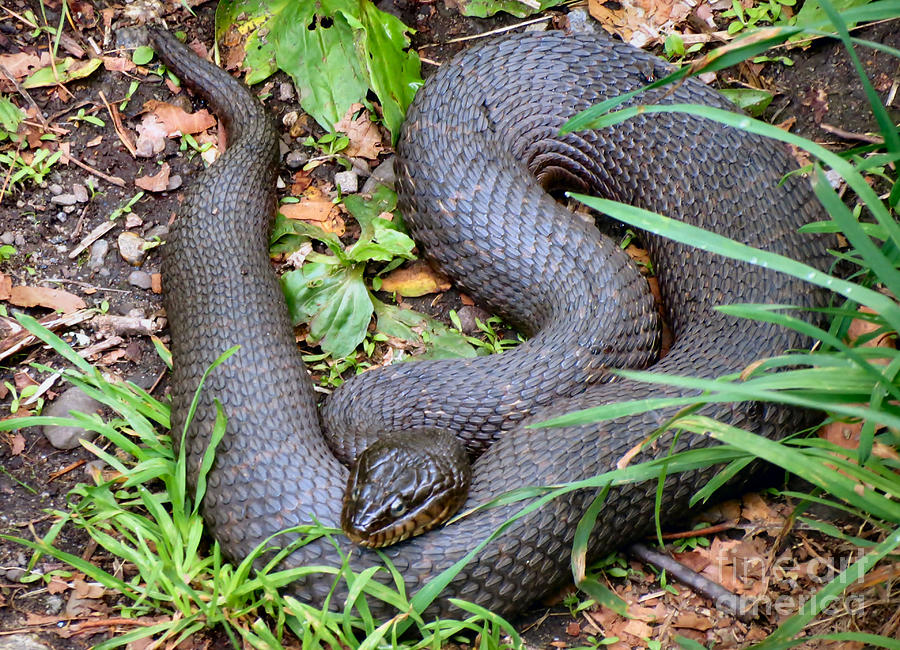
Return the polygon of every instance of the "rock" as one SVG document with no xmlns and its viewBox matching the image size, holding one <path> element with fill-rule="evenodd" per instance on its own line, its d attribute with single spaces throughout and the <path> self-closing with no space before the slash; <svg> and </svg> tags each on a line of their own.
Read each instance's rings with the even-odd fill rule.
<svg viewBox="0 0 900 650">
<path fill-rule="evenodd" d="M 16 247 L 23 248 L 26 244 L 26 239 L 22 233 L 16 233 L 14 241 Z"/>
<path fill-rule="evenodd" d="M 334 179 L 335 185 L 340 188 L 341 193 L 346 194 L 356 193 L 359 188 L 359 177 L 355 171 L 350 170 L 336 173 Z"/>
<path fill-rule="evenodd" d="M 0 242 L 6 245 L 11 245 L 15 243 L 16 237 L 16 233 L 10 231 L 6 231 L 0 235 Z"/>
<path fill-rule="evenodd" d="M 51 646 L 44 644 L 31 635 L 21 634 L 17 634 L 0 638 L 0 650 L 51 650 Z"/>
<path fill-rule="evenodd" d="M 52 183 L 49 187 L 50 192 L 54 195 L 58 195 L 62 194 L 63 190 L 62 186 L 56 183 Z"/>
<path fill-rule="evenodd" d="M 44 600 L 44 604 L 48 615 L 58 614 L 63 608 L 64 602 L 61 596 L 55 594 L 46 597 Z"/>
<path fill-rule="evenodd" d="M 285 163 L 288 168 L 293 170 L 297 170 L 303 167 L 309 160 L 309 156 L 305 153 L 301 151 L 292 151 L 285 157 Z"/>
<path fill-rule="evenodd" d="M 167 186 L 166 191 L 172 191 L 177 190 L 182 185 L 183 181 L 181 176 L 177 174 L 170 176 Z"/>
<path fill-rule="evenodd" d="M 7 579 L 13 582 L 18 582 L 22 577 L 26 575 L 26 570 L 22 568 L 18 567 L 12 567 L 6 569 L 6 579 Z"/>
<path fill-rule="evenodd" d="M 74 184 L 72 188 L 72 193 L 75 197 L 77 202 L 82 203 L 87 202 L 89 198 L 89 194 L 87 189 L 84 185 L 78 184 Z"/>
<path fill-rule="evenodd" d="M 67 219 L 67 214 L 63 211 L 59 211 L 55 216 L 56 220 L 61 223 L 65 223 Z"/>
<path fill-rule="evenodd" d="M 460 322 L 461 328 L 463 333 L 469 335 L 478 334 L 481 330 L 477 327 L 476 319 L 484 322 L 491 317 L 489 313 L 477 306 L 464 305 L 457 312 Z"/>
<path fill-rule="evenodd" d="M 283 82 L 279 84 L 278 97 L 279 101 L 285 102 L 289 101 L 294 98 L 294 94 L 293 85 L 289 82 Z"/>
<path fill-rule="evenodd" d="M 147 290 L 151 288 L 152 282 L 150 274 L 141 270 L 135 270 L 130 273 L 128 279 L 130 284 L 141 289 Z"/>
<path fill-rule="evenodd" d="M 397 178 L 396 171 L 396 157 L 392 155 L 372 171 L 371 175 L 364 184 L 362 190 L 362 194 L 372 194 L 379 184 L 383 184 L 392 189 L 395 187 Z"/>
<path fill-rule="evenodd" d="M 77 200 L 74 194 L 70 193 L 62 194 L 51 197 L 51 203 L 58 205 L 68 206 L 77 204 Z"/>
<path fill-rule="evenodd" d="M 566 15 L 569 21 L 569 26 L 572 32 L 578 34 L 582 34 L 595 35 L 599 33 L 601 29 L 598 22 L 593 19 L 585 9 L 581 8 L 575 8 Z"/>
<path fill-rule="evenodd" d="M 120 255 L 127 263 L 133 266 L 139 266 L 147 256 L 147 252 L 144 248 L 146 241 L 136 233 L 128 231 L 124 231 L 118 237 L 117 242 Z"/>
<path fill-rule="evenodd" d="M 106 256 L 109 250 L 109 243 L 103 239 L 98 239 L 90 245 L 90 254 L 88 262 L 88 268 L 93 271 L 99 270 L 104 264 Z"/>
<path fill-rule="evenodd" d="M 165 239 L 169 232 L 168 226 L 164 224 L 158 224 L 151 227 L 145 234 L 145 238 L 149 240 L 157 237 L 163 240 Z"/>
<path fill-rule="evenodd" d="M 77 387 L 71 387 L 64 392 L 44 410 L 43 415 L 54 417 L 69 417 L 69 411 L 76 411 L 88 414 L 97 412 L 102 405 Z M 96 432 L 88 431 L 78 426 L 69 425 L 59 426 L 45 425 L 43 429 L 43 434 L 56 449 L 72 449 L 78 446 L 80 439 L 92 440 L 96 436 Z"/>
</svg>

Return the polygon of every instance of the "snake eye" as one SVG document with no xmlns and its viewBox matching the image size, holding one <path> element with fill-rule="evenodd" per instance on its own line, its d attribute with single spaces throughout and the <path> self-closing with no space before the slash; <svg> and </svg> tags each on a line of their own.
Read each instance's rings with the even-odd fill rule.
<svg viewBox="0 0 900 650">
<path fill-rule="evenodd" d="M 393 517 L 397 517 L 401 516 L 406 512 L 407 508 L 406 504 L 403 499 L 398 497 L 391 503 L 390 508 L 390 513 Z"/>
</svg>

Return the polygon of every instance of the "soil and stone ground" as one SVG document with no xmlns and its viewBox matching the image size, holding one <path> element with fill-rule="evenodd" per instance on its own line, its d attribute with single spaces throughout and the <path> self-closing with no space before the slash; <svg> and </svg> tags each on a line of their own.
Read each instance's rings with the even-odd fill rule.
<svg viewBox="0 0 900 650">
<path fill-rule="evenodd" d="M 120 143 L 102 98 L 114 104 L 127 96 L 132 79 L 145 80 L 139 73 L 114 72 L 102 67 L 84 80 L 68 83 L 65 90 L 34 89 L 28 93 L 72 156 L 102 177 L 74 163 L 55 165 L 43 184 L 8 187 L 0 206 L 0 240 L 17 251 L 0 269 L 17 286 L 60 288 L 105 311 L 109 318 L 61 327 L 62 338 L 81 347 L 98 345 L 89 359 L 111 377 L 128 379 L 165 400 L 165 369 L 151 342 L 151 334 L 167 340 L 159 289 L 160 255 L 152 248 L 140 264 L 126 262 L 128 237 L 164 241 L 176 202 L 178 182 L 188 183 L 201 164 L 177 153 L 177 141 L 170 140 L 164 153 L 154 158 L 134 158 Z M 732 554 L 730 587 L 748 593 L 754 584 L 767 583 L 771 600 L 785 595 L 783 611 L 772 605 L 751 623 L 737 622 L 675 582 L 674 595 L 640 561 L 625 559 L 610 584 L 633 604 L 638 617 L 630 622 L 603 611 L 586 610 L 573 616 L 561 603 L 561 594 L 528 610 L 516 623 L 531 646 L 560 648 L 591 644 L 588 637 L 618 634 L 624 647 L 641 647 L 646 636 L 670 644 L 676 633 L 718 646 L 742 646 L 761 638 L 789 614 L 802 594 L 821 585 L 798 569 L 821 560 L 820 579 L 858 551 L 805 529 L 779 535 L 791 505 L 770 497 L 752 496 L 724 505 L 698 522 L 737 522 L 707 546 L 686 547 L 679 558 L 701 571 L 713 553 Z M 857 143 L 848 137 L 876 128 L 845 52 L 836 43 L 817 41 L 804 50 L 789 51 L 795 66 L 766 65 L 758 70 L 765 84 L 779 92 L 767 113 L 779 123 L 790 120 L 794 131 L 838 149 Z M 31 553 L 15 543 L 0 541 L 0 648 L 28 647 L 26 637 L 36 639 L 34 647 L 85 648 L 127 628 L 114 625 L 116 597 L 49 588 L 42 582 L 22 582 Z M 0 436 L 0 533 L 29 537 L 45 534 L 55 519 L 48 510 L 65 508 L 67 494 L 78 482 L 90 482 L 88 470 L 95 458 L 83 448 L 57 449 L 35 427 Z M 378 4 L 418 30 L 413 43 L 429 61 L 442 62 L 467 43 L 444 44 L 449 40 L 519 22 L 511 17 L 482 20 L 464 18 L 443 3 L 384 0 Z M 874 585 L 854 607 L 835 611 L 823 629 L 845 629 L 898 634 L 900 603 L 895 577 Z M 49 352 L 33 345 L 1 358 L 1 379 L 16 389 L 0 388 L 0 408 L 8 415 L 16 393 L 31 383 L 44 381 L 48 376 L 29 367 L 31 361 L 61 365 Z M 91 16 L 82 15 L 76 30 L 65 29 L 81 45 L 95 44 L 112 57 L 117 27 L 128 24 L 121 6 L 96 2 Z M 0 54 L 16 54 L 26 44 L 39 54 L 47 43 L 22 37 L 29 29 L 21 20 L 27 10 L 42 15 L 38 0 L 3 1 L 6 16 L 0 16 Z M 898 81 L 897 60 L 873 50 L 862 50 L 861 59 L 883 101 L 895 95 Z M 170 14 L 169 23 L 210 44 L 214 2 L 195 6 L 196 19 L 181 9 Z M 110 569 L 111 559 L 80 531 L 65 527 L 56 542 L 60 548 Z M 137 192 L 133 179 L 156 173 L 156 161 L 164 159 L 172 166 L 172 191 L 148 194 L 123 211 Z M 125 128 L 134 128 L 146 100 L 171 97 L 158 83 L 140 83 L 121 117 Z M 279 73 L 270 81 L 273 91 L 266 105 L 279 119 L 299 109 L 287 77 Z M 316 126 L 284 133 L 284 158 L 292 165 L 315 153 L 300 144 L 307 135 L 322 135 Z M 856 35 L 900 47 L 900 33 L 895 22 L 864 29 Z M 109 230 L 75 256 L 71 251 L 118 209 L 122 213 Z M 226 636 L 212 631 L 186 647 L 228 647 Z M 440 319 L 460 298 L 452 293 L 430 310 Z M 315 170 L 313 183 L 331 181 L 338 168 L 325 165 Z M 71 620 L 95 622 L 87 632 L 66 633 Z M 44 2 L 49 24 L 58 24 L 58 3 Z M 105 127 L 72 118 L 80 113 L 103 118 Z M 59 381 L 43 397 L 60 399 L 66 387 Z M 427 312 L 434 297 L 408 302 Z M 720 73 L 720 81 L 742 81 L 734 70 Z M 27 309 L 38 318 L 51 314 L 47 309 Z M 62 568 L 45 558 L 38 569 Z M 565 13 L 557 13 L 553 23 L 565 27 Z M 765 567 L 752 566 L 752 558 L 766 558 Z M 900 99 L 889 107 L 896 121 Z M 0 341 L 14 332 L 0 329 Z M 183 93 L 178 100 L 191 110 Z M 91 3 L 74 3 L 83 10 Z"/>
</svg>

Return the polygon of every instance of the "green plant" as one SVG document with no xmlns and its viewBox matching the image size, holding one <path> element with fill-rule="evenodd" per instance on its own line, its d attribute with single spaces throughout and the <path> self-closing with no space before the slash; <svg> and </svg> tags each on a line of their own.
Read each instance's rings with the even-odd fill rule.
<svg viewBox="0 0 900 650">
<path fill-rule="evenodd" d="M 709 546 L 710 542 L 708 538 L 704 536 L 693 536 L 678 539 L 673 542 L 673 547 L 676 552 L 683 552 Z M 710 524 L 707 522 L 702 522 L 694 525 L 694 530 L 707 528 Z"/>
<path fill-rule="evenodd" d="M 62 155 L 61 151 L 52 152 L 48 149 L 43 148 L 35 150 L 31 163 L 27 163 L 17 150 L 10 153 L 0 153 L 0 162 L 10 167 L 13 171 L 9 178 L 9 184 L 14 185 L 18 183 L 23 183 L 27 180 L 36 185 L 41 185 L 54 166 L 60 159 Z"/>
<path fill-rule="evenodd" d="M 24 118 L 24 114 L 9 98 L 4 95 L 0 94 L 0 142 L 14 137 L 20 124 Z"/>
<path fill-rule="evenodd" d="M 494 328 L 500 328 L 507 329 L 499 317 L 491 316 L 485 321 L 475 318 L 475 324 L 483 334 L 484 338 L 463 335 L 461 322 L 456 311 L 451 309 L 449 317 L 455 331 L 464 336 L 465 340 L 473 346 L 479 354 L 498 354 L 519 344 L 524 341 L 519 334 L 516 339 L 501 338 Z"/>
<path fill-rule="evenodd" d="M 90 123 L 101 128 L 105 126 L 105 122 L 101 119 L 86 113 L 84 108 L 80 108 L 75 116 L 68 118 L 75 123 L 86 122 Z"/>
<path fill-rule="evenodd" d="M 190 134 L 183 134 L 180 139 L 179 144 L 179 151 L 185 152 L 189 152 L 189 158 L 193 158 L 194 155 L 199 154 L 201 155 L 212 148 L 212 142 L 198 143 L 196 139 Z"/>
<path fill-rule="evenodd" d="M 763 0 L 745 10 L 739 0 L 732 0 L 732 8 L 723 12 L 722 16 L 728 18 L 736 18 L 728 26 L 727 30 L 729 34 L 735 34 L 741 31 L 758 27 L 760 23 L 775 24 L 781 19 L 783 7 L 794 7 L 797 0 Z"/>
<path fill-rule="evenodd" d="M 119 110 L 124 111 L 129 103 L 133 95 L 136 91 L 140 85 L 138 81 L 132 81 L 129 86 L 124 99 L 119 103 Z"/>
<path fill-rule="evenodd" d="M 686 56 L 697 52 L 702 49 L 703 43 L 695 43 L 685 48 L 684 40 L 680 34 L 673 32 L 667 36 L 663 44 L 665 57 L 674 63 L 681 63 Z"/>
<path fill-rule="evenodd" d="M 4 385 L 11 396 L 10 400 L 9 411 L 12 414 L 16 414 L 23 402 L 37 394 L 40 385 L 33 384 L 26 386 L 22 389 L 21 393 L 17 392 L 16 387 L 8 381 L 4 381 Z M 40 396 L 36 401 L 35 412 L 40 413 L 44 404 L 44 399 Z"/>
<path fill-rule="evenodd" d="M 144 196 L 144 191 L 138 191 L 137 193 L 111 212 L 109 216 L 109 221 L 114 221 L 123 215 L 130 214 L 134 205 Z"/>
<path fill-rule="evenodd" d="M 4 244 L 0 246 L 0 263 L 5 262 L 12 258 L 17 252 L 17 249 L 11 245 Z"/>
</svg>

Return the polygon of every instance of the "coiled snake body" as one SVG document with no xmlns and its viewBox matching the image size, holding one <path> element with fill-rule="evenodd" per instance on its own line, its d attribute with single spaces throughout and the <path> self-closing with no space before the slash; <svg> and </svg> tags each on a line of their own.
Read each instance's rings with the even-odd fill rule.
<svg viewBox="0 0 900 650">
<path fill-rule="evenodd" d="M 480 392 L 498 384 L 491 372 L 470 378 L 466 362 L 459 371 L 436 365 L 442 388 L 431 398 L 424 392 L 430 365 L 411 363 L 392 370 L 385 388 L 373 372 L 363 375 L 368 394 L 336 396 L 352 407 L 329 405 L 324 409 L 333 424 L 368 429 L 431 418 L 459 420 L 475 441 L 500 437 L 476 463 L 468 506 L 520 486 L 556 484 L 603 473 L 672 413 L 650 413 L 582 427 L 525 430 L 520 423 L 599 404 L 646 397 L 683 395 L 685 391 L 627 381 L 595 382 L 602 369 L 594 355 L 616 348 L 604 337 L 599 345 L 580 324 L 595 286 L 572 271 L 586 264 L 590 275 L 605 274 L 602 261 L 584 258 L 587 227 L 577 220 L 556 218 L 560 209 L 527 174 L 527 167 L 547 185 L 564 184 L 645 207 L 820 267 L 825 263 L 823 242 L 796 230 L 818 216 L 818 206 L 805 179 L 782 176 L 797 165 L 776 143 L 683 114 L 646 115 L 604 131 L 558 137 L 558 126 L 579 110 L 642 85 L 667 71 L 659 59 L 610 39 L 546 34 L 515 37 L 470 49 L 439 69 L 416 98 L 400 141 L 402 199 L 412 233 L 436 262 L 514 323 L 550 333 L 544 355 L 559 347 L 559 357 L 540 357 L 525 368 L 525 398 L 535 400 L 542 412 L 527 417 L 505 402 L 479 409 Z M 323 441 L 311 382 L 299 358 L 284 300 L 266 256 L 278 159 L 277 135 L 261 105 L 238 80 L 193 56 L 168 34 L 154 31 L 155 50 L 183 80 L 209 98 L 229 132 L 227 152 L 189 186 L 164 253 L 164 283 L 173 349 L 173 432 L 181 431 L 200 376 L 228 347 L 242 348 L 209 375 L 186 441 L 192 484 L 210 436 L 219 399 L 228 418 L 228 431 L 217 450 L 202 510 L 210 530 L 229 556 L 242 559 L 260 542 L 282 529 L 304 523 L 338 524 L 346 472 Z M 655 368 L 662 372 L 713 377 L 739 370 L 754 360 L 807 344 L 799 335 L 764 323 L 740 321 L 712 310 L 715 305 L 745 302 L 815 306 L 822 298 L 799 281 L 647 234 L 644 240 L 654 262 L 675 344 Z M 460 572 L 444 592 L 510 614 L 567 578 L 573 532 L 594 492 L 576 492 L 516 522 Z M 411 592 L 460 558 L 519 508 L 521 504 L 484 511 L 386 550 Z M 593 557 L 644 533 L 652 523 L 656 484 L 621 485 L 611 490 L 592 536 Z M 771 437 L 790 433 L 809 421 L 806 414 L 774 405 L 708 405 L 702 412 Z M 700 470 L 667 479 L 661 509 L 667 518 L 685 510 L 689 497 L 712 476 L 712 470 Z M 578 395 L 563 397 L 543 385 L 572 359 L 589 381 Z M 332 544 L 319 539 L 295 551 L 285 565 L 340 564 Z M 660 101 L 730 106 L 717 93 L 690 80 Z M 313 575 L 291 586 L 297 597 L 320 604 L 332 587 L 332 576 Z M 631 280 L 618 281 L 618 258 L 612 255 L 612 294 L 598 302 L 628 303 Z M 446 392 L 476 399 L 461 415 L 448 415 Z M 353 549 L 351 565 L 358 568 L 379 562 L 374 552 Z M 676 448 L 710 444 L 709 439 L 682 435 Z M 670 451 L 666 435 L 639 460 Z M 452 607 L 442 596 L 430 607 L 431 614 L 446 614 Z M 613 328 L 642 337 L 643 325 L 616 324 Z M 612 365 L 635 362 L 625 351 Z M 658 93 L 639 97 L 647 104 L 663 97 Z M 649 313 L 646 301 L 634 310 Z"/>
</svg>

